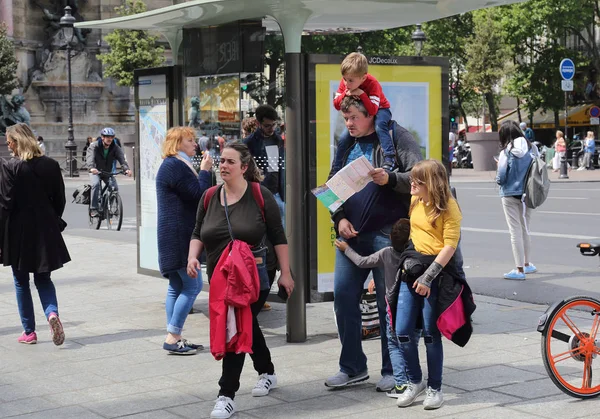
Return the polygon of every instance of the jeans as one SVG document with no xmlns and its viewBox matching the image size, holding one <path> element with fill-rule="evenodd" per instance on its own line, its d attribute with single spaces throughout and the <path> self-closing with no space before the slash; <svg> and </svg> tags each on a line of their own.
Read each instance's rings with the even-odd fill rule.
<svg viewBox="0 0 600 419">
<path fill-rule="evenodd" d="M 440 333 L 437 327 L 436 322 L 438 317 L 436 308 L 439 278 L 431 283 L 431 294 L 428 298 L 418 295 L 411 285 L 403 281 L 400 285 L 396 321 L 396 333 L 399 343 L 401 355 L 404 361 L 408 380 L 413 383 L 418 383 L 422 381 L 422 371 L 420 366 L 418 348 L 418 340 L 415 336 L 418 321 L 421 315 L 427 358 L 428 377 L 427 386 L 440 391 L 442 383 L 443 355 L 443 347 Z"/>
<path fill-rule="evenodd" d="M 334 277 L 334 307 L 337 325 L 342 347 L 339 361 L 340 371 L 351 376 L 357 375 L 367 370 L 367 359 L 362 348 L 362 321 L 360 307 L 360 301 L 363 290 L 363 285 L 371 270 L 358 267 L 347 258 L 342 251 L 337 250 L 336 255 Z M 350 246 L 361 255 L 369 255 L 391 245 L 390 237 L 391 225 L 379 231 L 362 233 L 355 238 L 349 241 Z M 372 269 L 375 284 L 380 325 L 386 325 L 385 285 L 383 269 L 376 268 Z M 381 337 L 382 366 L 381 372 L 382 376 L 393 374 L 386 334 L 382 332 Z"/>
<path fill-rule="evenodd" d="M 285 220 L 286 222 L 285 215 L 285 204 L 282 199 L 279 193 L 273 195 L 278 205 L 282 222 L 283 227 L 285 230 Z"/>
<path fill-rule="evenodd" d="M 169 283 L 165 306 L 167 318 L 167 332 L 177 335 L 181 335 L 185 321 L 203 285 L 201 272 L 199 270 L 196 280 L 188 276 L 185 268 L 168 273 Z"/>
<path fill-rule="evenodd" d="M 516 267 L 521 267 L 530 262 L 531 244 L 531 238 L 529 233 L 529 229 L 532 210 L 525 205 L 521 200 L 513 197 L 502 197 L 501 199 L 510 234 L 513 255 Z"/>
<path fill-rule="evenodd" d="M 271 360 L 271 355 L 258 321 L 257 317 L 264 305 L 270 292 L 270 289 L 260 291 L 258 300 L 251 304 L 251 309 L 253 318 L 252 351 L 251 358 L 253 362 L 254 368 L 259 375 L 266 373 L 270 375 L 274 374 L 274 366 Z M 238 354 L 228 351 L 222 361 L 222 375 L 219 381 L 220 390 L 218 395 L 229 397 L 233 399 L 240 386 L 240 378 L 245 359 L 245 353 Z M 269 280 L 272 285 L 276 272 L 273 270 L 269 272 Z"/>
<path fill-rule="evenodd" d="M 90 209 L 94 210 L 98 210 L 98 202 L 101 190 L 100 188 L 101 180 L 106 184 L 111 183 L 112 187 L 116 190 L 118 190 L 118 186 L 115 177 L 110 177 L 110 178 L 103 176 L 92 174 L 90 174 L 91 189 L 90 204 Z"/>
<path fill-rule="evenodd" d="M 395 161 L 396 155 L 395 145 L 389 131 L 389 123 L 392 117 L 390 109 L 379 109 L 375 118 L 375 130 L 377 134 L 379 142 L 382 148 L 384 156 Z M 353 143 L 353 137 L 350 136 L 348 130 L 344 129 L 338 140 L 337 149 L 334 158 L 332 173 L 337 173 L 344 165 L 344 157 Z"/>
<path fill-rule="evenodd" d="M 393 369 L 393 373 L 395 384 L 399 386 L 406 384 L 409 382 L 406 370 L 405 362 L 400 349 L 400 345 L 394 328 L 390 320 L 389 315 L 386 315 L 386 333 L 390 358 Z M 416 328 L 414 338 L 418 343 L 421 333 L 421 329 Z"/>
<path fill-rule="evenodd" d="M 30 276 L 28 272 L 20 271 L 13 268 L 13 274 L 19 313 L 22 325 L 27 334 L 34 332 L 36 327 L 33 303 L 30 287 Z M 38 293 L 46 318 L 53 312 L 58 315 L 58 305 L 56 291 L 49 272 L 44 273 L 33 273 L 34 283 L 38 291 Z"/>
</svg>

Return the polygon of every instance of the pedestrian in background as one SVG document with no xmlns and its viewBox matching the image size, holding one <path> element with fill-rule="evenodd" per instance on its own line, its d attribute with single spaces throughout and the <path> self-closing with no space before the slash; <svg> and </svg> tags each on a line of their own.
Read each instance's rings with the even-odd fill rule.
<svg viewBox="0 0 600 419">
<path fill-rule="evenodd" d="M 255 117 L 248 117 L 243 119 L 242 124 L 242 139 L 244 139 L 250 135 L 256 130 L 258 126 L 258 122 Z"/>
<path fill-rule="evenodd" d="M 18 339 L 19 343 L 32 344 L 37 343 L 36 325 L 30 286 L 30 273 L 33 273 L 34 282 L 46 317 L 49 323 L 54 345 L 62 345 L 65 337 L 59 314 L 57 297 L 55 287 L 51 279 L 51 272 L 55 271 L 71 260 L 61 232 L 67 224 L 61 218 L 66 204 L 64 183 L 59 163 L 43 155 L 36 138 L 27 124 L 17 124 L 8 128 L 6 134 L 8 146 L 17 159 L 14 163 L 14 182 L 2 188 L 2 195 L 11 197 L 8 212 L 0 223 L 5 229 L 0 255 L 3 264 L 12 268 L 20 317 L 24 331 Z"/>
<path fill-rule="evenodd" d="M 162 149 L 163 162 L 158 171 L 156 178 L 157 204 L 157 230 L 159 265 L 161 274 L 169 280 L 166 302 L 167 328 L 167 336 L 162 347 L 171 354 L 184 355 L 194 354 L 204 346 L 192 344 L 182 337 L 184 323 L 203 285 L 201 273 L 192 279 L 186 272 L 189 243 L 195 224 L 196 211 L 202 195 L 211 185 L 212 176 L 211 172 L 212 160 L 209 153 L 204 153 L 198 174 L 194 168 L 191 159 L 195 154 L 195 130 L 190 127 L 175 127 L 168 130 Z"/>
<path fill-rule="evenodd" d="M 274 272 L 268 272 L 265 259 L 264 246 L 266 238 L 272 244 L 281 268 L 281 275 L 278 281 L 279 286 L 285 289 L 288 296 L 293 292 L 294 282 L 290 274 L 288 247 L 277 204 L 269 189 L 261 185 L 260 190 L 265 205 L 262 210 L 253 190 L 252 182 L 260 183 L 262 176 L 246 145 L 238 142 L 227 144 L 221 154 L 220 168 L 223 185 L 218 187 L 212 197 L 204 205 L 204 196 L 198 208 L 196 224 L 190 243 L 188 261 L 188 275 L 195 277 L 200 268 L 198 258 L 204 247 L 207 253 L 207 275 L 211 278 L 218 261 L 233 238 L 245 242 L 256 252 L 261 251 L 260 256 L 254 252 L 260 280 L 260 292 L 257 300 L 250 305 L 252 316 L 252 359 L 254 367 L 259 375 L 257 382 L 251 394 L 256 397 L 266 396 L 277 384 L 277 379 L 269 350 L 257 319 L 258 314 L 267 298 L 274 278 Z M 240 377 L 245 359 L 245 353 L 226 352 L 222 360 L 222 373 L 219 383 L 220 388 L 216 402 L 210 418 L 228 419 L 235 411 L 234 397 L 240 386 Z M 211 324 L 222 314 L 210 303 L 210 318 Z M 211 295 L 215 295 L 212 288 L 219 286 L 211 282 Z M 211 327 L 211 341 L 214 334 Z"/>
<path fill-rule="evenodd" d="M 567 148 L 566 142 L 565 141 L 563 132 L 557 129 L 556 134 L 556 140 L 554 146 L 555 150 L 555 154 L 553 160 L 553 172 L 557 172 L 560 170 L 561 160 L 565 155 Z"/>
<path fill-rule="evenodd" d="M 530 262 L 531 242 L 529 229 L 532 210 L 526 206 L 523 200 L 523 195 L 525 190 L 527 174 L 532 161 L 532 155 L 539 155 L 537 148 L 524 137 L 524 133 L 515 121 L 504 121 L 501 126 L 499 132 L 501 151 L 499 155 L 496 181 L 500 187 L 499 191 L 511 238 L 512 250 L 516 268 L 503 275 L 504 279 L 525 280 L 527 274 L 537 273 L 537 268 Z"/>
<path fill-rule="evenodd" d="M 586 138 L 583 143 L 584 151 L 584 155 L 583 162 L 582 166 L 577 169 L 578 171 L 585 170 L 594 170 L 593 157 L 595 153 L 595 136 L 593 131 L 588 131 Z"/>
<path fill-rule="evenodd" d="M 44 155 L 46 154 L 46 148 L 44 142 L 44 140 L 42 136 L 38 136 L 37 139 L 38 144 L 41 150 Z"/>
<path fill-rule="evenodd" d="M 93 141 L 93 137 L 89 136 L 88 136 L 86 140 L 86 144 L 84 146 L 82 153 L 82 159 L 85 164 L 86 161 L 87 151 Z"/>
</svg>

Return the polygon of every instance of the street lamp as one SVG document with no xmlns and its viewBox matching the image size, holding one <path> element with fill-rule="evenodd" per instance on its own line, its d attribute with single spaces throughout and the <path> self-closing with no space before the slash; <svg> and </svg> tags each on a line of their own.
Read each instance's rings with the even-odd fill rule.
<svg viewBox="0 0 600 419">
<path fill-rule="evenodd" d="M 78 176 L 76 169 L 76 161 L 73 157 L 73 155 L 76 150 L 76 144 L 74 141 L 72 107 L 72 85 L 71 62 L 71 52 L 74 35 L 74 24 L 76 20 L 72 15 L 72 7 L 66 6 L 64 10 L 65 14 L 60 18 L 60 24 L 63 36 L 66 42 L 68 81 L 68 109 L 69 113 L 68 122 L 68 138 L 65 147 L 67 149 L 68 153 L 69 176 L 74 177 Z"/>
<path fill-rule="evenodd" d="M 416 29 L 412 34 L 411 38 L 414 43 L 415 50 L 418 57 L 421 57 L 422 52 L 424 44 L 425 43 L 427 39 L 425 34 L 422 30 L 421 28 L 421 24 L 417 24 Z"/>
</svg>

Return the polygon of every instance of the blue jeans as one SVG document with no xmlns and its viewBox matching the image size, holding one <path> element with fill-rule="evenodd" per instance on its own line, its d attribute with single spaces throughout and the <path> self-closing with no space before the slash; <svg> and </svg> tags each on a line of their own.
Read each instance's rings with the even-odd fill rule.
<svg viewBox="0 0 600 419">
<path fill-rule="evenodd" d="M 389 315 L 386 315 L 386 333 L 389 353 L 393 370 L 394 381 L 397 386 L 401 386 L 408 383 L 409 381 L 406 371 L 406 366 L 400 349 L 400 345 L 396 333 L 395 328 L 392 327 L 390 320 Z M 421 329 L 416 328 L 415 331 L 414 338 L 418 343 L 421 333 Z"/>
<path fill-rule="evenodd" d="M 109 181 L 115 190 L 118 190 L 118 186 L 115 177 L 108 178 L 106 177 L 101 177 L 100 175 L 90 174 L 91 189 L 90 204 L 90 209 L 97 210 L 98 208 L 98 203 L 100 195 L 101 189 L 101 179 L 106 185 Z"/>
<path fill-rule="evenodd" d="M 282 222 L 283 227 L 285 230 L 285 204 L 282 199 L 279 193 L 273 195 L 278 205 Z"/>
<path fill-rule="evenodd" d="M 354 376 L 367 370 L 367 359 L 362 349 L 362 321 L 360 307 L 360 302 L 364 284 L 371 270 L 358 267 L 347 258 L 344 253 L 337 250 L 336 255 L 334 277 L 334 307 L 337 325 L 342 347 L 339 361 L 340 371 L 349 375 Z M 391 225 L 379 231 L 362 233 L 354 239 L 349 240 L 349 244 L 355 251 L 364 256 L 369 255 L 391 245 L 390 237 Z M 382 269 L 376 268 L 372 270 L 375 283 L 380 325 L 386 325 L 385 283 Z M 381 375 L 393 375 L 392 366 L 388 349 L 386 333 L 381 333 L 382 368 Z"/>
<path fill-rule="evenodd" d="M 400 351 L 405 364 L 408 380 L 413 383 L 418 383 L 422 381 L 422 372 L 419 361 L 418 344 L 415 334 L 419 317 L 422 315 L 423 331 L 426 348 L 428 373 L 427 385 L 436 390 L 441 389 L 442 381 L 443 357 L 443 347 L 440 333 L 436 325 L 437 317 L 437 312 L 436 308 L 439 278 L 432 282 L 430 297 L 426 298 L 417 294 L 410 283 L 410 285 L 403 281 L 400 285 L 395 328 L 400 347 Z"/>
<path fill-rule="evenodd" d="M 34 332 L 36 325 L 32 297 L 30 287 L 30 273 L 17 270 L 13 268 L 13 274 L 19 313 L 22 325 L 27 334 Z M 46 318 L 54 311 L 58 316 L 58 307 L 56 291 L 49 272 L 44 273 L 33 273 L 34 283 L 38 291 L 38 293 Z"/>
<path fill-rule="evenodd" d="M 177 335 L 181 335 L 185 321 L 203 285 L 201 272 L 199 270 L 196 280 L 188 276 L 185 268 L 176 271 L 168 272 L 169 283 L 166 301 L 167 327 L 167 332 Z"/>
</svg>

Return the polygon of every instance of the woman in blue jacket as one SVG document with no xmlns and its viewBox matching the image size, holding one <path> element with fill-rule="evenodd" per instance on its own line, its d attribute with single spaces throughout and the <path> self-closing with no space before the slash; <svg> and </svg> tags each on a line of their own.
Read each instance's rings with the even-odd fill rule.
<svg viewBox="0 0 600 419">
<path fill-rule="evenodd" d="M 166 302 L 167 326 L 167 337 L 162 347 L 171 354 L 190 355 L 202 349 L 202 345 L 195 345 L 182 338 L 182 332 L 185 321 L 203 285 L 201 274 L 192 279 L 186 273 L 188 250 L 190 238 L 194 229 L 198 204 L 205 190 L 211 186 L 212 177 L 210 171 L 213 162 L 208 152 L 203 155 L 199 175 L 192 165 L 191 157 L 195 155 L 195 130 L 189 127 L 175 127 L 168 130 L 163 147 L 163 160 L 156 177 L 157 205 L 157 234 L 160 273 L 169 280 Z"/>
<path fill-rule="evenodd" d="M 527 140 L 518 124 L 514 121 L 505 121 L 499 130 L 500 144 L 501 151 L 498 160 L 498 166 L 496 180 L 500 187 L 499 191 L 511 238 L 512 250 L 515 262 L 516 268 L 505 274 L 504 279 L 521 280 L 526 280 L 526 274 L 536 273 L 537 269 L 530 261 L 530 252 L 531 244 L 529 228 L 532 209 L 527 207 L 523 201 L 523 195 L 525 190 L 527 174 L 532 161 L 532 155 L 539 155 L 537 147 Z"/>
</svg>

